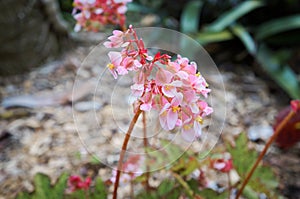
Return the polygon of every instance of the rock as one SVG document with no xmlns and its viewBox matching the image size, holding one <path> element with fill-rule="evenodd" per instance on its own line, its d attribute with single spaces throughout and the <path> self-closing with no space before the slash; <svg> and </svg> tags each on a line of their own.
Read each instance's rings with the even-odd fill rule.
<svg viewBox="0 0 300 199">
<path fill-rule="evenodd" d="M 73 133 L 77 131 L 75 124 L 71 123 L 67 123 L 63 125 L 63 130 L 64 132 Z"/>
<path fill-rule="evenodd" d="M 82 102 L 79 102 L 74 105 L 74 109 L 77 111 L 82 112 L 84 112 L 92 110 L 96 111 L 101 110 L 99 109 L 103 106 L 101 104 L 95 101 L 86 101 Z"/>
<path fill-rule="evenodd" d="M 39 137 L 39 139 L 37 139 L 35 143 L 34 142 L 30 149 L 29 154 L 36 156 L 38 156 L 42 155 L 51 149 L 50 148 L 50 147 L 52 139 L 49 137 L 43 137 L 45 138 Z"/>
<path fill-rule="evenodd" d="M 29 119 L 27 120 L 25 125 L 28 127 L 35 129 L 37 129 L 41 127 L 41 123 L 38 121 L 34 119 Z"/>
<path fill-rule="evenodd" d="M 255 141 L 260 140 L 267 141 L 273 134 L 273 128 L 271 126 L 265 125 L 257 125 L 255 126 L 251 126 L 248 131 L 248 137 L 251 141 Z"/>
</svg>

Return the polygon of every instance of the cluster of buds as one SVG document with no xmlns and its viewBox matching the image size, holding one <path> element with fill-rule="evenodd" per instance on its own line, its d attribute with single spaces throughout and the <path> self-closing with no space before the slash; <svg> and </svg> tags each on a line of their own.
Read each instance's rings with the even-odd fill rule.
<svg viewBox="0 0 300 199">
<path fill-rule="evenodd" d="M 123 173 L 120 179 L 121 184 L 125 184 L 132 181 L 133 180 L 137 177 L 143 174 L 143 173 L 142 169 L 141 169 L 144 162 L 144 158 L 142 156 L 138 155 L 132 155 L 134 156 L 130 156 L 124 164 L 123 163 L 122 170 L 126 173 Z M 112 173 L 113 175 L 110 180 L 113 183 L 115 183 L 117 171 L 115 168 Z"/>
<path fill-rule="evenodd" d="M 85 191 L 89 189 L 91 182 L 91 178 L 89 177 L 84 180 L 82 180 L 79 176 L 73 175 L 75 176 L 70 176 L 68 180 L 68 192 L 70 193 L 74 192 L 78 190 L 85 190 Z"/>
<path fill-rule="evenodd" d="M 74 0 L 73 5 L 74 6 L 73 15 L 77 23 L 74 29 L 76 32 L 81 30 L 82 28 L 88 31 L 93 31 L 95 32 L 100 30 L 103 26 L 111 24 L 112 25 L 119 25 L 123 28 L 125 26 L 125 22 L 126 18 L 125 14 L 127 10 L 126 4 L 133 0 Z"/>
<path fill-rule="evenodd" d="M 209 115 L 214 111 L 203 99 L 207 97 L 210 90 L 206 81 L 202 75 L 197 70 L 197 64 L 184 57 L 178 55 L 176 60 L 172 61 L 170 56 L 159 52 L 152 56 L 149 55 L 142 39 L 138 38 L 135 30 L 130 26 L 128 30 L 124 32 L 115 29 L 112 34 L 104 44 L 108 48 L 122 48 L 122 51 L 109 51 L 110 64 L 106 65 L 116 80 L 119 75 L 125 75 L 134 70 L 135 74 L 133 81 L 133 85 L 131 86 L 132 94 L 137 99 L 135 103 L 135 110 L 138 108 L 145 111 L 155 110 L 159 112 L 159 120 L 161 125 L 164 130 L 171 130 L 177 127 L 182 128 L 182 136 L 188 141 L 192 141 L 201 135 L 204 117 Z"/>
</svg>

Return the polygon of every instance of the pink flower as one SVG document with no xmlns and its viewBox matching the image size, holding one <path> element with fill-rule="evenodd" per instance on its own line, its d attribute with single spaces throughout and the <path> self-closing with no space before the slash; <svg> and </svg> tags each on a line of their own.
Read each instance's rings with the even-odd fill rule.
<svg viewBox="0 0 300 199">
<path fill-rule="evenodd" d="M 226 173 L 230 172 L 233 168 L 233 163 L 231 158 L 225 157 L 224 158 L 212 159 L 210 165 L 213 169 L 220 171 L 224 173 Z"/>
<path fill-rule="evenodd" d="M 184 57 L 178 55 L 176 61 L 171 61 L 171 57 L 166 54 L 156 53 L 154 57 L 149 56 L 147 50 L 144 45 L 143 40 L 138 37 L 131 25 L 128 30 L 124 32 L 118 31 L 113 31 L 113 35 L 108 38 L 110 41 L 105 42 L 104 45 L 109 48 L 118 47 L 122 48 L 120 52 L 113 51 L 108 54 L 111 62 L 108 67 L 115 79 L 120 75 L 125 75 L 130 72 L 135 72 L 131 88 L 132 94 L 137 99 L 134 103 L 135 110 L 138 108 L 143 111 L 149 111 L 153 109 L 159 112 L 159 120 L 163 129 L 167 130 L 171 130 L 177 127 L 182 127 L 182 137 L 188 141 L 192 141 L 201 136 L 203 123 L 204 118 L 211 114 L 213 110 L 205 101 L 201 100 L 202 96 L 207 97 L 210 91 L 204 77 L 197 73 L 197 64 Z"/>
<path fill-rule="evenodd" d="M 159 115 L 160 125 L 161 123 L 162 128 L 166 130 L 170 130 L 174 129 L 178 119 L 179 119 L 179 115 L 181 111 L 180 105 L 182 101 L 183 96 L 179 93 L 178 95 L 174 97 L 170 103 L 168 102 L 165 103 Z"/>
<path fill-rule="evenodd" d="M 202 112 L 201 116 L 204 117 L 210 115 L 213 111 L 214 110 L 210 107 L 208 105 L 205 101 L 199 101 L 198 104 L 199 108 Z"/>
<path fill-rule="evenodd" d="M 124 32 L 118 30 L 114 30 L 113 33 L 113 35 L 107 38 L 111 41 L 108 41 L 104 42 L 104 46 L 108 48 L 112 48 L 127 47 L 125 46 L 129 44 L 128 42 L 125 43 L 123 39 L 123 37 L 124 37 L 126 33 L 122 33 Z"/>
<path fill-rule="evenodd" d="M 109 70 L 114 77 L 116 80 L 118 76 L 117 71 L 118 67 L 119 68 L 123 66 L 120 66 L 122 59 L 122 55 L 118 52 L 112 51 L 108 53 L 108 55 L 110 59 L 111 63 L 110 62 L 107 66 Z"/>
<path fill-rule="evenodd" d="M 300 111 L 300 100 L 293 100 L 290 102 L 292 110 L 295 112 Z"/>
<path fill-rule="evenodd" d="M 82 180 L 79 176 L 73 175 L 75 176 L 70 176 L 68 180 L 68 192 L 71 193 L 78 190 L 88 190 L 90 186 L 91 182 L 91 179 L 92 178 L 88 177 L 84 180 Z"/>
<path fill-rule="evenodd" d="M 125 14 L 127 10 L 127 4 L 133 0 L 74 0 L 73 4 L 74 6 L 73 14 L 75 19 L 76 19 L 77 23 L 75 27 L 75 31 L 78 31 L 83 28 L 84 30 L 91 31 L 98 31 L 106 25 L 112 24 L 113 25 L 119 25 L 124 28 L 126 18 Z"/>
</svg>

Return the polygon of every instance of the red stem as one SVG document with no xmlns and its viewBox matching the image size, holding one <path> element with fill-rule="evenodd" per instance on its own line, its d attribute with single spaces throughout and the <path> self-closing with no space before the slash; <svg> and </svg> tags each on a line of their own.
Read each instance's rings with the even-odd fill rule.
<svg viewBox="0 0 300 199">
<path fill-rule="evenodd" d="M 123 161 L 127 147 L 130 137 L 130 136 L 139 116 L 142 111 L 141 111 L 139 107 L 133 118 L 131 122 L 125 137 L 123 142 L 122 149 L 121 153 L 120 154 L 119 162 L 118 162 L 116 178 L 114 186 L 113 199 L 117 199 L 117 191 L 119 186 L 119 182 L 121 173 L 121 170 L 123 165 Z"/>
<path fill-rule="evenodd" d="M 146 180 L 145 184 L 146 182 L 145 186 L 146 190 L 149 190 L 150 186 L 149 185 L 149 179 L 150 175 L 149 170 L 149 166 L 147 161 L 148 157 L 147 152 L 148 143 L 147 138 L 146 120 L 146 114 L 144 110 L 143 113 L 143 132 L 144 136 L 143 134 L 144 138 L 143 140 L 144 142 L 144 147 L 146 155 Z"/>
<path fill-rule="evenodd" d="M 281 122 L 275 130 L 274 134 L 271 137 L 266 144 L 263 150 L 260 154 L 255 163 L 252 167 L 241 187 L 235 199 L 238 199 L 241 195 L 245 187 L 253 174 L 259 163 L 262 159 L 266 153 L 268 149 L 279 134 L 279 133 L 286 124 L 295 114 L 295 113 L 292 109 L 287 116 Z"/>
</svg>

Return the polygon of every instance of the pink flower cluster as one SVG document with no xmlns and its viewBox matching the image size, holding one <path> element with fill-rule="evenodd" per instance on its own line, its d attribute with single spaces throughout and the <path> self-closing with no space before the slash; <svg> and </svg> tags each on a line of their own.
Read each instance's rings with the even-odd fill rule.
<svg viewBox="0 0 300 199">
<path fill-rule="evenodd" d="M 163 129 L 167 130 L 171 130 L 179 126 L 182 130 L 182 136 L 188 141 L 192 141 L 201 135 L 202 130 L 203 119 L 212 113 L 213 109 L 202 99 L 207 97 L 210 90 L 206 81 L 202 75 L 197 70 L 197 64 L 184 57 L 178 55 L 176 60 L 172 61 L 170 55 L 157 53 L 153 56 L 149 55 L 147 50 L 144 45 L 143 40 L 138 37 L 131 25 L 128 30 L 124 32 L 115 29 L 112 36 L 108 37 L 109 40 L 103 44 L 108 48 L 122 48 L 122 51 L 110 51 L 108 54 L 110 62 L 107 66 L 115 79 L 120 75 L 125 75 L 131 71 L 135 72 L 134 82 L 131 87 L 132 93 L 137 99 L 135 106 L 144 111 L 149 111 L 153 109 L 159 112 L 159 120 Z"/>
<path fill-rule="evenodd" d="M 130 182 L 136 178 L 137 177 L 143 174 L 141 167 L 144 162 L 144 158 L 142 156 L 138 155 L 132 155 L 134 156 L 130 156 L 127 161 L 123 164 L 123 169 L 125 173 L 122 174 L 120 178 L 120 182 L 123 184 Z M 115 183 L 117 171 L 116 169 L 113 169 L 113 175 L 110 180 L 113 183 Z"/>
<path fill-rule="evenodd" d="M 89 177 L 84 180 L 82 180 L 79 176 L 73 175 L 75 176 L 70 176 L 68 180 L 68 192 L 72 193 L 73 192 L 79 190 L 88 190 L 90 186 L 91 182 L 91 178 Z"/>
<path fill-rule="evenodd" d="M 125 26 L 125 22 L 126 18 L 125 14 L 127 10 L 126 4 L 133 0 L 74 0 L 73 5 L 74 6 L 73 15 L 77 22 L 77 23 L 74 29 L 77 31 L 81 30 L 82 28 L 88 31 L 99 31 L 104 26 L 110 24 L 115 25 L 119 25 L 123 28 Z"/>
</svg>

